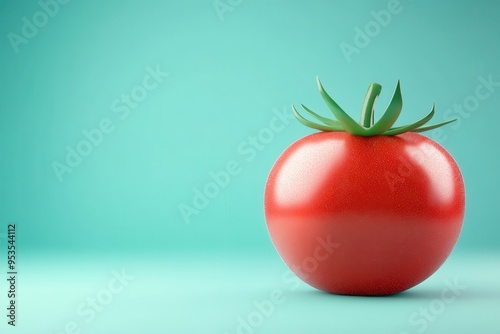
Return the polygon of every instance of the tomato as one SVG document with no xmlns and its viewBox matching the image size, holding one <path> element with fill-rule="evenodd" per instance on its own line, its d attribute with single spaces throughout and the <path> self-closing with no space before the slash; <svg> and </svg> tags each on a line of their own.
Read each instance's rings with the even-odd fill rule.
<svg viewBox="0 0 500 334">
<path fill-rule="evenodd" d="M 313 287 L 332 293 L 354 295 L 385 295 L 397 293 L 413 287 L 433 274 L 444 262 L 457 242 L 464 218 L 465 198 L 464 184 L 458 165 L 445 149 L 427 137 L 413 132 L 406 132 L 395 135 L 380 134 L 365 136 L 336 131 L 324 131 L 307 136 L 295 142 L 283 152 L 274 165 L 267 180 L 264 197 L 266 223 L 272 242 L 285 263 L 300 278 Z M 367 117 L 373 118 L 368 111 Z"/>
</svg>

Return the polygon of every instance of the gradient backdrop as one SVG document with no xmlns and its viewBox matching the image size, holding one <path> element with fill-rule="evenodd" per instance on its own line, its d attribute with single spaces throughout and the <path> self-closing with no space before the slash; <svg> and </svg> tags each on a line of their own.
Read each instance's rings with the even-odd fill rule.
<svg viewBox="0 0 500 334">
<path fill-rule="evenodd" d="M 483 333 L 500 333 L 500 264 L 498 195 L 500 162 L 497 133 L 500 120 L 500 48 L 498 44 L 500 5 L 497 1 L 311 1 L 217 0 L 190 1 L 0 0 L 0 211 L 0 277 L 7 276 L 6 232 L 8 223 L 17 223 L 18 269 L 17 327 L 7 325 L 7 281 L 0 280 L 1 333 L 191 333 L 468 333 L 478 328 Z M 388 298 L 348 297 L 322 294 L 291 277 L 270 242 L 263 217 L 263 190 L 268 172 L 278 155 L 292 142 L 312 132 L 291 118 L 290 104 L 306 103 L 314 110 L 327 111 L 316 89 L 315 76 L 319 74 L 325 87 L 348 112 L 357 117 L 368 84 L 374 80 L 384 86 L 378 109 L 386 105 L 399 78 L 405 105 L 399 124 L 408 123 L 425 115 L 436 100 L 436 121 L 458 117 L 458 122 L 428 134 L 453 154 L 463 173 L 467 192 L 466 218 L 460 239 L 449 261 L 431 278 L 408 292 Z M 212 182 L 213 175 L 228 168 L 235 172 L 222 187 L 210 189 L 212 197 L 203 202 L 196 194 Z M 442 291 L 451 284 L 456 297 L 450 302 L 442 300 Z M 265 130 L 276 117 L 281 131 Z M 257 136 L 258 149 L 251 146 Z"/>
</svg>

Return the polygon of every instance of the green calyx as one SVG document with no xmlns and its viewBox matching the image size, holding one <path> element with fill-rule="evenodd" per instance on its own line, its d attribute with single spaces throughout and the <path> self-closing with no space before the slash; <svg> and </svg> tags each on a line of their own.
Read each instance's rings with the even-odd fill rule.
<svg viewBox="0 0 500 334">
<path fill-rule="evenodd" d="M 311 116 L 319 121 L 320 123 L 311 122 L 299 114 L 293 104 L 292 107 L 295 117 L 304 125 L 322 131 L 346 131 L 353 135 L 364 136 L 391 135 L 397 135 L 406 132 L 421 132 L 434 129 L 454 121 L 455 119 L 435 124 L 423 126 L 433 117 L 435 106 L 434 104 L 429 114 L 420 120 L 411 124 L 402 126 L 392 127 L 400 115 L 402 108 L 402 99 L 399 80 L 393 96 L 386 110 L 377 122 L 374 122 L 374 109 L 375 103 L 382 89 L 381 85 L 374 83 L 370 83 L 363 105 L 361 115 L 361 120 L 359 123 L 352 119 L 329 95 L 323 88 L 319 78 L 317 78 L 318 88 L 323 99 L 332 113 L 336 120 L 323 117 L 301 104 L 302 108 Z"/>
</svg>

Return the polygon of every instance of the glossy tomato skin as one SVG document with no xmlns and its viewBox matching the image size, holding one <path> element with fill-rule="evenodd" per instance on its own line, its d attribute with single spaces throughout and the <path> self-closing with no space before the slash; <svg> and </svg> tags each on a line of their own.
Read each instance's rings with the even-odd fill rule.
<svg viewBox="0 0 500 334">
<path fill-rule="evenodd" d="M 441 266 L 452 250 L 459 236 L 464 218 L 465 194 L 463 179 L 457 164 L 446 150 L 430 139 L 416 133 L 406 133 L 395 136 L 360 137 L 343 132 L 320 132 L 302 138 L 286 149 L 273 166 L 267 181 L 265 191 L 265 215 L 269 234 L 279 254 L 291 270 L 305 282 L 318 289 L 333 293 L 353 295 L 388 295 L 406 290 L 425 280 Z"/>
</svg>

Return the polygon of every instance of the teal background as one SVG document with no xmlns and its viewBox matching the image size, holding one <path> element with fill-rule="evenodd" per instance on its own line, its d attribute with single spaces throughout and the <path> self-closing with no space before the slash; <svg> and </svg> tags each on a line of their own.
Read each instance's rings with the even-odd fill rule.
<svg viewBox="0 0 500 334">
<path fill-rule="evenodd" d="M 315 76 L 319 75 L 326 89 L 354 118 L 358 116 L 367 85 L 374 80 L 384 87 L 377 110 L 383 110 L 400 78 L 405 106 L 398 125 L 422 118 L 436 101 L 436 121 L 458 114 L 445 112 L 474 94 L 482 76 L 500 82 L 498 37 L 500 5 L 497 1 L 400 1 L 401 11 L 348 62 L 339 45 L 344 42 L 354 45 L 355 29 L 375 20 L 369 11 L 387 9 L 388 1 L 220 1 L 231 9 L 219 16 L 212 1 L 87 1 L 75 0 L 59 5 L 59 10 L 16 54 L 7 34 L 21 34 L 23 16 L 31 19 L 41 8 L 37 1 L 0 1 L 0 6 L 0 121 L 0 221 L 5 230 L 8 222 L 17 222 L 21 283 L 19 328 L 5 330 L 27 334 L 33 325 L 41 333 L 55 333 L 70 319 L 80 301 L 104 287 L 113 269 L 127 268 L 137 279 L 99 317 L 81 331 L 87 333 L 137 332 L 142 328 L 149 333 L 213 333 L 236 332 L 236 316 L 250 313 L 253 300 L 268 295 L 286 269 L 268 238 L 263 215 L 263 191 L 267 175 L 275 159 L 290 143 L 313 131 L 292 120 L 250 160 L 237 149 L 267 127 L 276 112 L 290 111 L 290 105 L 303 103 L 327 115 L 316 87 Z M 453 304 L 425 332 L 472 328 L 481 322 L 485 333 L 497 333 L 500 327 L 494 315 L 498 310 L 498 279 L 489 291 L 483 277 L 498 277 L 500 215 L 497 211 L 500 161 L 496 128 L 499 121 L 500 87 L 496 87 L 468 116 L 429 135 L 442 144 L 455 158 L 463 173 L 467 194 L 466 220 L 447 273 L 445 267 L 423 284 L 394 299 L 354 299 L 321 294 L 306 286 L 287 294 L 298 294 L 254 333 L 304 332 L 309 324 L 319 332 L 358 333 L 361 328 L 397 333 L 417 331 L 405 318 L 440 295 L 444 279 L 467 276 L 470 297 Z M 74 148 L 84 137 L 81 130 L 95 129 L 103 119 L 110 119 L 115 129 L 60 182 L 51 164 L 55 161 L 64 163 L 67 145 Z M 211 180 L 210 173 L 223 170 L 230 161 L 238 162 L 241 172 L 186 224 L 178 206 L 192 204 L 195 189 L 201 189 Z M 112 109 L 112 102 L 142 83 L 148 69 L 157 67 L 170 74 L 123 120 Z M 355 312 L 360 307 L 366 312 L 375 309 L 400 314 L 387 319 L 372 312 L 364 323 Z M 330 322 L 329 305 L 344 316 Z M 300 316 L 301 326 L 290 325 Z M 57 279 L 47 279 L 55 269 Z M 207 289 L 197 287 L 205 280 Z"/>
</svg>

